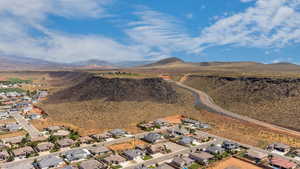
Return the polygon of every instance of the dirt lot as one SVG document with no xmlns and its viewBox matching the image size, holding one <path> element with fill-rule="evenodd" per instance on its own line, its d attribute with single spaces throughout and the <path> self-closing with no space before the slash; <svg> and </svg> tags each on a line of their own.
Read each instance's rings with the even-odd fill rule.
<svg viewBox="0 0 300 169">
<path fill-rule="evenodd" d="M 23 130 L 15 132 L 12 132 L 5 134 L 0 135 L 0 139 L 13 137 L 20 136 L 25 136 L 27 132 Z"/>
<path fill-rule="evenodd" d="M 108 147 L 110 149 L 114 151 L 121 151 L 125 150 L 134 149 L 136 146 L 140 145 L 142 146 L 148 144 L 140 140 L 136 139 L 134 140 L 133 140 L 129 142 L 118 144 L 112 145 Z"/>
<path fill-rule="evenodd" d="M 11 123 L 15 123 L 17 121 L 13 118 L 9 118 L 5 120 L 0 120 L 0 125 L 5 124 Z"/>
<path fill-rule="evenodd" d="M 227 159 L 216 164 L 214 164 L 216 165 L 208 168 L 209 169 L 232 169 L 230 168 L 235 169 L 264 169 L 262 168 L 249 163 L 243 161 L 235 158 L 230 158 L 228 159 Z"/>
</svg>

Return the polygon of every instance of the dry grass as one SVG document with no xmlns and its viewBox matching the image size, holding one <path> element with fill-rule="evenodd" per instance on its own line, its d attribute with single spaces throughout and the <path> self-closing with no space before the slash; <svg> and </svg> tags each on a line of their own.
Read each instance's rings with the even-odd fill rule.
<svg viewBox="0 0 300 169">
<path fill-rule="evenodd" d="M 169 116 L 181 114 L 185 112 L 191 112 L 196 111 L 192 105 L 185 98 L 189 96 L 181 89 L 178 89 L 178 91 L 181 95 L 181 101 L 176 104 L 167 104 L 148 101 L 138 102 L 131 102 L 127 101 L 119 102 L 113 102 L 101 100 L 96 100 L 77 102 L 71 102 L 55 104 L 46 104 L 41 107 L 46 111 L 49 116 L 50 121 L 55 121 L 64 123 L 75 124 L 80 128 L 82 128 L 89 133 L 91 133 L 87 131 L 91 129 L 93 130 L 102 131 L 108 130 L 114 128 L 124 128 L 128 129 L 135 128 L 138 123 L 145 120 L 148 121 Z M 85 134 L 85 132 L 80 134 Z"/>
<path fill-rule="evenodd" d="M 147 145 L 147 143 L 137 139 L 133 140 L 132 140 L 128 142 L 117 144 L 112 145 L 108 146 L 108 148 L 114 151 L 122 151 L 126 150 L 133 149 L 137 146 L 139 145 L 144 146 L 142 145 Z"/>
<path fill-rule="evenodd" d="M 0 125 L 5 124 L 11 123 L 15 123 L 17 121 L 13 118 L 11 118 L 4 120 L 0 120 Z"/>
<path fill-rule="evenodd" d="M 285 96 L 286 93 L 293 92 L 293 89 L 297 89 L 298 83 L 294 83 L 270 84 L 264 81 L 260 82 L 253 82 L 253 84 L 249 84 L 249 82 L 240 81 L 238 80 L 232 81 L 228 81 L 221 79 L 205 77 L 191 77 L 184 83 L 190 86 L 204 91 L 210 95 L 218 105 L 226 109 L 236 113 L 254 118 L 260 120 L 296 130 L 300 130 L 300 110 L 298 105 L 300 104 L 300 97 L 299 93 L 295 92 L 295 96 Z"/>
<path fill-rule="evenodd" d="M 178 88 L 176 89 L 181 95 L 182 103 L 175 105 L 162 104 L 150 102 L 105 102 L 101 100 L 95 100 L 86 102 L 64 103 L 52 105 L 43 105 L 50 118 L 46 121 L 34 121 L 33 124 L 39 128 L 39 126 L 44 126 L 62 124 L 73 128 L 79 130 L 81 135 L 87 135 L 97 133 L 116 128 L 123 128 L 133 133 L 141 132 L 136 127 L 137 124 L 142 121 L 148 121 L 170 116 L 174 119 L 174 117 L 180 117 L 180 115 L 190 116 L 191 117 L 213 125 L 213 129 L 209 130 L 210 133 L 255 146 L 264 147 L 268 144 L 274 142 L 280 142 L 295 146 L 300 146 L 300 138 L 277 132 L 255 125 L 243 122 L 217 114 L 208 112 L 194 108 L 194 97 L 188 92 L 182 89 Z"/>
<path fill-rule="evenodd" d="M 230 158 L 225 160 L 224 160 L 220 162 L 219 162 L 213 166 L 208 168 L 209 169 L 226 169 L 232 167 L 234 167 L 242 169 L 264 169 L 262 168 L 257 166 L 250 163 L 245 162 L 236 158 Z"/>
<path fill-rule="evenodd" d="M 28 133 L 27 132 L 23 130 L 19 130 L 21 131 L 12 132 L 5 134 L 0 135 L 0 139 L 13 137 L 20 136 L 24 136 Z"/>
<path fill-rule="evenodd" d="M 165 120 L 169 122 L 169 123 L 176 124 L 180 124 L 181 123 L 182 117 L 181 115 L 173 115 L 175 116 L 170 116 L 163 118 Z"/>
</svg>

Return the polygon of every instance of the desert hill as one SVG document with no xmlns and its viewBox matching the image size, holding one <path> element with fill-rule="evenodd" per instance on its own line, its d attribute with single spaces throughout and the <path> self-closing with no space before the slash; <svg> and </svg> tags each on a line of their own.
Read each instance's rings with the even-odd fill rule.
<svg viewBox="0 0 300 169">
<path fill-rule="evenodd" d="M 159 72 L 180 73 L 199 72 L 208 71 L 213 72 L 211 71 L 218 72 L 229 72 L 227 71 L 234 72 L 232 71 L 239 72 L 259 72 L 257 73 L 266 72 L 278 72 L 282 73 L 287 72 L 291 73 L 300 72 L 300 66 L 295 64 L 287 63 L 266 64 L 255 62 L 218 62 L 186 62 L 180 59 L 176 58 L 168 58 L 157 62 L 135 68 L 145 71 Z"/>
<path fill-rule="evenodd" d="M 170 57 L 172 58 L 168 58 L 157 61 L 157 62 L 145 65 L 144 65 L 145 67 L 160 66 L 171 64 L 178 63 L 184 63 L 184 61 L 180 59 L 175 57 Z"/>
<path fill-rule="evenodd" d="M 300 78 L 274 77 L 266 77 L 244 76 L 239 77 L 219 75 L 191 75 L 185 83 L 185 84 L 204 91 L 208 93 L 214 100 L 217 104 L 224 108 L 233 112 L 252 117 L 253 118 L 297 130 L 300 130 L 300 111 L 298 107 L 300 98 Z"/>
<path fill-rule="evenodd" d="M 135 128 L 136 124 L 142 121 L 152 120 L 172 115 L 177 115 L 186 112 L 192 113 L 199 112 L 193 107 L 194 98 L 189 92 L 175 86 L 158 78 L 103 78 L 90 73 L 80 72 L 49 72 L 51 87 L 56 89 L 50 92 L 51 93 L 48 99 L 38 105 L 47 112 L 49 121 L 53 124 L 61 123 L 74 125 L 80 128 L 83 133 L 94 131 L 100 131 L 112 128 Z"/>
<path fill-rule="evenodd" d="M 60 74 L 66 80 L 72 81 L 76 79 L 84 79 L 77 84 L 73 86 L 60 91 L 49 97 L 49 102 L 52 103 L 66 101 L 66 102 L 73 101 L 82 101 L 98 99 L 104 99 L 108 101 L 151 101 L 165 103 L 176 103 L 177 99 L 177 95 L 175 90 L 173 89 L 171 85 L 159 78 L 136 79 L 118 78 L 104 78 L 102 77 L 84 74 L 78 74 L 70 72 L 70 74 Z"/>
</svg>

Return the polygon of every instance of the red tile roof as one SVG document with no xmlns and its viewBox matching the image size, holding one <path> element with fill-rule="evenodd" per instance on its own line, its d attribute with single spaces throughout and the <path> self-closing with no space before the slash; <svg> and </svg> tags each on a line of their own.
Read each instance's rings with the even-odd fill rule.
<svg viewBox="0 0 300 169">
<path fill-rule="evenodd" d="M 298 165 L 296 164 L 295 163 L 285 159 L 278 157 L 273 157 L 270 162 L 272 165 L 281 166 L 279 167 L 288 168 L 294 168 Z"/>
</svg>

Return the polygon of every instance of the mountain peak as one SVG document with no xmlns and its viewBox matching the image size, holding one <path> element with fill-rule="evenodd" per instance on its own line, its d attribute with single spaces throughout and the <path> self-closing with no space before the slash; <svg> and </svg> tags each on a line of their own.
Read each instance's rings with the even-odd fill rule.
<svg viewBox="0 0 300 169">
<path fill-rule="evenodd" d="M 172 57 L 164 59 L 158 61 L 151 64 L 145 65 L 147 67 L 155 66 L 159 66 L 171 64 L 176 63 L 184 63 L 184 62 L 183 60 L 176 57 Z"/>
</svg>

